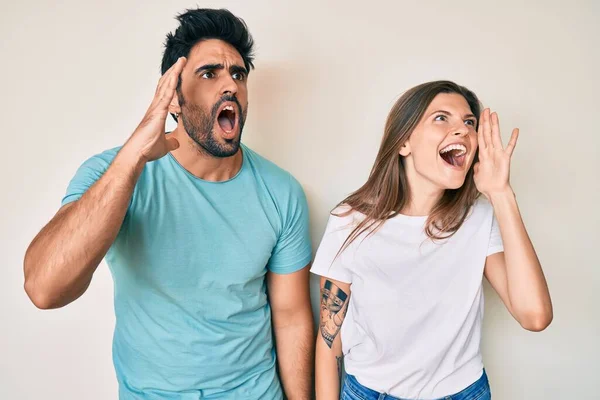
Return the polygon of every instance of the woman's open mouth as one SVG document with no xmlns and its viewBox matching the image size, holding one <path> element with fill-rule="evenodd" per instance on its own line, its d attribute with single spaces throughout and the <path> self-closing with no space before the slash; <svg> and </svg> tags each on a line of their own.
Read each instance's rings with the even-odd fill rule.
<svg viewBox="0 0 600 400">
<path fill-rule="evenodd" d="M 467 151 L 466 146 L 459 144 L 452 144 L 443 148 L 439 153 L 442 159 L 447 163 L 455 167 L 463 167 L 465 163 Z"/>
</svg>

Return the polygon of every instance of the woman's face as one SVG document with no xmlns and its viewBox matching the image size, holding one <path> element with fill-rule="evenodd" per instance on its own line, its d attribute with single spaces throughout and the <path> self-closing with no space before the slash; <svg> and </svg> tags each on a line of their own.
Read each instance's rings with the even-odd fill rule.
<svg viewBox="0 0 600 400">
<path fill-rule="evenodd" d="M 468 103 L 462 95 L 454 93 L 440 93 L 433 100 L 409 138 L 399 152 L 404 158 L 407 175 L 410 182 L 416 180 L 430 182 L 438 189 L 456 189 L 461 187 L 476 155 L 477 145 L 477 135 L 476 130 L 477 118 L 472 112 Z"/>
</svg>

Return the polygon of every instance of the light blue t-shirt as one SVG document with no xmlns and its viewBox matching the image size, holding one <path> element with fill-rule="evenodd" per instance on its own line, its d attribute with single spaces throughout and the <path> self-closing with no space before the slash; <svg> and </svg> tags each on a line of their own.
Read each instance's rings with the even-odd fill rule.
<svg viewBox="0 0 600 400">
<path fill-rule="evenodd" d="M 271 314 L 267 299 L 265 275 L 269 271 L 279 274 L 293 273 L 309 264 L 311 257 L 307 203 L 301 185 L 288 173 L 242 144 L 243 160 L 241 170 L 231 180 L 220 182 L 203 181 L 185 170 L 171 154 L 146 165 L 137 183 L 120 232 L 106 256 L 114 281 L 114 301 L 116 320 L 113 342 L 113 357 L 121 399 L 281 399 L 283 395 L 276 371 L 276 359 L 271 330 Z M 120 148 L 115 148 L 90 158 L 79 169 L 69 185 L 63 204 L 77 200 L 106 171 Z"/>
</svg>

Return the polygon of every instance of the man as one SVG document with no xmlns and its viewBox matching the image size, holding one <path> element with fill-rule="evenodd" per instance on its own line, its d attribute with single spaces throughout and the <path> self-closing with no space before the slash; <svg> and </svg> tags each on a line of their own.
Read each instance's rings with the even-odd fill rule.
<svg viewBox="0 0 600 400">
<path fill-rule="evenodd" d="M 92 157 L 80 167 L 68 188 L 59 211 L 31 243 L 24 258 L 25 290 L 35 305 L 43 309 L 62 307 L 84 294 L 100 261 L 106 256 L 115 284 L 116 324 L 113 345 L 113 358 L 119 384 L 120 398 L 167 399 L 282 399 L 282 388 L 289 399 L 307 399 L 312 391 L 313 321 L 309 298 L 308 267 L 311 257 L 307 204 L 302 188 L 293 177 L 239 142 L 248 108 L 247 79 L 253 64 L 253 41 L 244 22 L 226 10 L 194 9 L 181 14 L 176 32 L 167 36 L 162 64 L 162 75 L 150 108 L 135 131 L 123 146 Z M 168 113 L 178 120 L 177 128 L 167 135 L 163 130 Z"/>
</svg>

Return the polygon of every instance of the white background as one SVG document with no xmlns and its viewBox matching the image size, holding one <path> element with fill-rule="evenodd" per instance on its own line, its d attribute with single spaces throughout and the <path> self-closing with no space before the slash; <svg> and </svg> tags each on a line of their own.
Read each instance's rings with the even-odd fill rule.
<svg viewBox="0 0 600 400">
<path fill-rule="evenodd" d="M 246 20 L 257 43 L 256 70 L 249 75 L 250 108 L 243 141 L 293 174 L 303 185 L 309 199 L 313 245 L 318 245 L 331 207 L 365 181 L 374 159 L 389 108 L 403 91 L 426 80 L 449 79 L 473 89 L 487 106 L 499 112 L 505 140 L 516 125 L 522 132 L 514 157 L 511 179 L 526 223 L 547 276 L 555 308 L 554 323 L 541 334 L 522 330 L 487 285 L 483 353 L 495 400 L 598 399 L 600 313 L 597 308 L 600 276 L 598 256 L 600 187 L 599 169 L 600 5 L 592 0 L 561 2 L 413 1 L 260 1 L 198 2 L 201 6 L 226 7 Z M 175 14 L 197 3 L 182 1 L 2 1 L 0 16 L 0 103 L 2 130 L 0 221 L 0 399 L 110 399 L 118 396 L 111 356 L 111 342 L 114 323 L 111 276 L 102 262 L 86 295 L 62 310 L 39 311 L 28 301 L 23 289 L 22 261 L 27 244 L 56 211 L 66 186 L 80 164 L 89 156 L 123 143 L 142 117 L 155 91 L 165 34 L 176 27 Z M 317 312 L 318 286 L 313 278 L 311 295 Z"/>
</svg>

